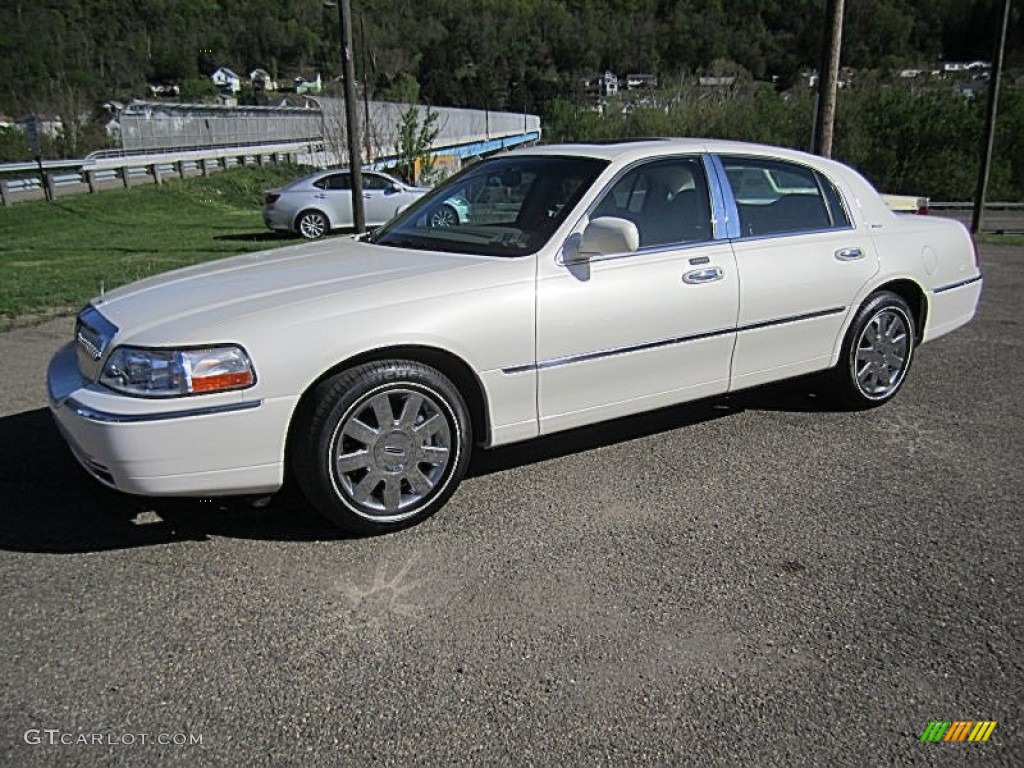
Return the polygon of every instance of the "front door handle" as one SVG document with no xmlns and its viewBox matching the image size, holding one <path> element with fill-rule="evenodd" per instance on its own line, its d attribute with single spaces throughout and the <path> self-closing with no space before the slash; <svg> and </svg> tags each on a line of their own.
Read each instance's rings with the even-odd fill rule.
<svg viewBox="0 0 1024 768">
<path fill-rule="evenodd" d="M 691 284 L 700 284 L 720 280 L 724 275 L 723 269 L 716 267 L 710 267 L 702 269 L 690 271 L 683 275 L 682 279 L 684 283 Z"/>
<path fill-rule="evenodd" d="M 852 247 L 841 249 L 836 251 L 834 255 L 837 260 L 844 261 L 849 261 L 862 258 L 864 254 L 861 248 L 857 247 Z"/>
</svg>

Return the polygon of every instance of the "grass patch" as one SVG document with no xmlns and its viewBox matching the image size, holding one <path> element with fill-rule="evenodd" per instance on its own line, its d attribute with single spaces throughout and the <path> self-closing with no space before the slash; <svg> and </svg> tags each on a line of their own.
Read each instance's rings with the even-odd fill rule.
<svg viewBox="0 0 1024 768">
<path fill-rule="evenodd" d="M 1006 234 L 980 233 L 976 238 L 978 242 L 983 244 L 1024 247 L 1024 234 Z"/>
<path fill-rule="evenodd" d="M 171 180 L 160 186 L 145 186 L 64 197 L 50 203 L 38 201 L 20 203 L 0 209 L 0 330 L 78 309 L 103 286 L 108 290 L 151 274 L 227 256 L 292 244 L 295 240 L 271 234 L 263 225 L 261 214 L 262 190 L 294 180 L 310 170 L 299 166 L 276 165 L 259 168 L 236 168 L 186 180 Z"/>
</svg>

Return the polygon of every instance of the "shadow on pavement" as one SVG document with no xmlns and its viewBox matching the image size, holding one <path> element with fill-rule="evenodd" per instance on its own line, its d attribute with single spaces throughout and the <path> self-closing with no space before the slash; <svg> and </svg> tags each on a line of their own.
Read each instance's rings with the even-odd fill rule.
<svg viewBox="0 0 1024 768">
<path fill-rule="evenodd" d="M 168 499 L 131 496 L 108 489 L 87 475 L 71 454 L 45 408 L 0 418 L 0 549 L 23 552 L 66 553 L 91 552 L 169 543 L 176 541 L 201 541 L 212 535 L 254 539 L 290 541 L 335 539 L 344 536 L 310 509 L 297 492 L 286 489 L 266 509 L 254 509 L 243 499 Z"/>
<path fill-rule="evenodd" d="M 244 499 L 167 499 L 130 496 L 109 489 L 90 478 L 74 459 L 45 408 L 0 418 L 0 549 L 19 552 L 52 553 L 83 553 L 164 544 L 179 541 L 202 541 L 211 536 L 280 541 L 314 541 L 347 538 L 313 510 L 296 489 L 287 485 L 264 509 L 255 509 Z M 482 476 L 630 440 L 643 438 L 750 410 L 777 410 L 795 412 L 824 412 L 832 409 L 816 390 L 813 378 L 646 413 L 491 450 L 476 450 L 471 464 L 469 476 Z"/>
<path fill-rule="evenodd" d="M 812 376 L 670 407 L 562 432 L 552 436 L 475 453 L 469 472 L 470 476 L 481 476 L 521 466 L 649 436 L 732 415 L 746 410 L 777 411 L 811 413 L 836 411 L 836 406 L 824 393 L 827 383 L 819 376 Z"/>
</svg>

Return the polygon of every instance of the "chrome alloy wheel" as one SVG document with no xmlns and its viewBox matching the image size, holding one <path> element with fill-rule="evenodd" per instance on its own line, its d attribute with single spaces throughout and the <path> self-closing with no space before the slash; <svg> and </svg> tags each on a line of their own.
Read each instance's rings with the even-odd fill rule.
<svg viewBox="0 0 1024 768">
<path fill-rule="evenodd" d="M 327 232 L 327 219 L 323 214 L 316 212 L 310 212 L 302 215 L 298 222 L 299 233 L 305 238 L 310 239 L 316 239 L 321 237 Z"/>
<path fill-rule="evenodd" d="M 355 513 L 367 519 L 383 522 L 398 521 L 416 514 L 427 498 L 442 490 L 450 475 L 447 470 L 452 459 L 452 429 L 455 419 L 445 399 L 428 388 L 414 388 L 392 385 L 370 391 L 353 405 L 341 419 L 331 443 L 332 478 L 337 492 Z"/>
<path fill-rule="evenodd" d="M 889 397 L 900 385 L 908 367 L 911 350 L 910 330 L 912 326 L 910 320 L 900 308 L 895 306 L 886 306 L 873 315 L 865 325 L 860 335 L 851 361 L 858 388 L 865 397 L 874 400 L 880 400 Z"/>
<path fill-rule="evenodd" d="M 434 211 L 430 216 L 429 223 L 432 228 L 445 228 L 455 226 L 459 223 L 457 211 L 450 205 L 444 204 Z"/>
</svg>

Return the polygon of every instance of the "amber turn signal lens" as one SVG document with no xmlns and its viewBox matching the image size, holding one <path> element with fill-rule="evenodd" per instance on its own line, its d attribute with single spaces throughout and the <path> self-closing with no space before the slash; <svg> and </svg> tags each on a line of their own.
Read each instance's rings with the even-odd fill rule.
<svg viewBox="0 0 1024 768">
<path fill-rule="evenodd" d="M 251 385 L 254 381 L 252 371 L 241 371 L 228 373 L 216 374 L 204 377 L 192 377 L 192 391 L 196 393 L 238 388 Z"/>
</svg>

